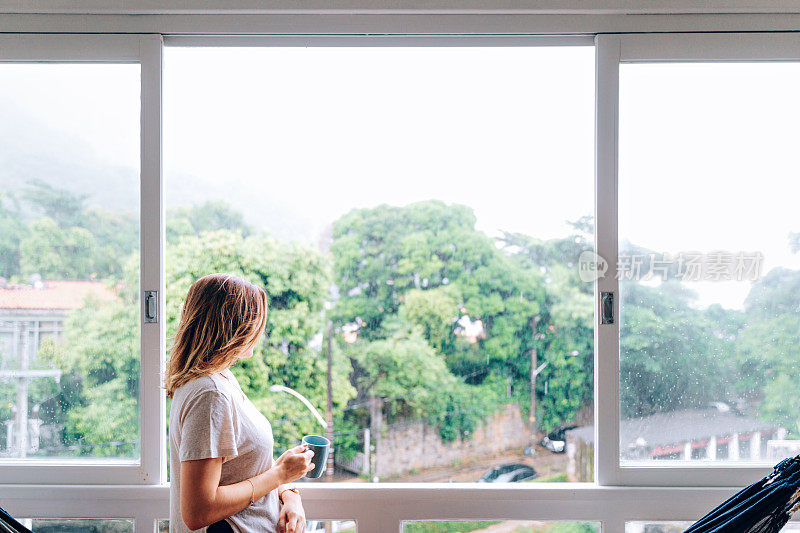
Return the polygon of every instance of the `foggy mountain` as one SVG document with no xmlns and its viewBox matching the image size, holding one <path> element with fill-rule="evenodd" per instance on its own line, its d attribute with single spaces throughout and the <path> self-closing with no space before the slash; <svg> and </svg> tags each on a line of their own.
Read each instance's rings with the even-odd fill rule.
<svg viewBox="0 0 800 533">
<path fill-rule="evenodd" d="M 17 194 L 25 187 L 28 180 L 37 179 L 76 194 L 88 194 L 87 205 L 115 211 L 139 211 L 138 168 L 117 165 L 98 154 L 91 145 L 79 137 L 54 129 L 39 119 L 11 106 L 9 102 L 0 100 L 0 190 Z M 190 207 L 210 200 L 227 202 L 231 207 L 242 212 L 247 223 L 259 230 L 265 230 L 278 239 L 315 243 L 318 237 L 319 229 L 330 221 L 312 219 L 314 212 L 298 213 L 289 206 L 265 195 L 253 195 L 252 190 L 240 190 L 194 176 L 164 172 L 166 209 L 177 207 Z"/>
</svg>

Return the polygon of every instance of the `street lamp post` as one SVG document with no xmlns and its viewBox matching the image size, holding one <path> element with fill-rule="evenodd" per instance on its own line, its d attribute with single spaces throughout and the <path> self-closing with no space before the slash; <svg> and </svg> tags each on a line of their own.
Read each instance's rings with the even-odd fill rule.
<svg viewBox="0 0 800 533">
<path fill-rule="evenodd" d="M 536 407 L 536 378 L 541 371 L 547 366 L 547 361 L 538 366 L 538 351 L 536 347 L 536 342 L 540 337 L 538 333 L 538 326 L 540 319 L 537 315 L 532 321 L 531 326 L 533 334 L 533 347 L 530 352 L 531 356 L 530 369 L 530 400 L 529 425 L 532 441 L 531 446 L 535 445 L 538 430 L 538 426 L 535 413 Z"/>
<path fill-rule="evenodd" d="M 272 392 L 286 392 L 296 397 L 310 410 L 316 419 L 324 429 L 327 429 L 327 425 L 325 420 L 314 406 L 310 402 L 310 401 L 298 392 L 286 386 L 276 384 L 270 386 L 269 390 Z"/>
<path fill-rule="evenodd" d="M 332 456 L 333 452 L 332 439 L 332 416 L 329 402 L 329 407 L 328 411 L 330 423 L 326 422 L 316 408 L 312 405 L 310 401 L 301 394 L 293 389 L 279 384 L 270 385 L 269 391 L 274 392 L 286 392 L 296 397 L 309 409 L 320 424 L 326 431 L 326 435 L 331 443 L 331 447 L 328 454 L 328 470 L 327 475 L 332 477 Z M 326 533 L 331 531 L 331 523 L 326 521 L 325 528 Z M 329 377 L 330 380 L 330 372 Z"/>
<path fill-rule="evenodd" d="M 333 370 L 332 347 L 332 322 L 329 321 L 327 325 L 327 392 L 326 415 L 326 436 L 332 445 L 327 458 L 326 473 L 328 480 L 332 480 L 334 472 L 333 427 L 333 409 L 332 378 Z"/>
</svg>

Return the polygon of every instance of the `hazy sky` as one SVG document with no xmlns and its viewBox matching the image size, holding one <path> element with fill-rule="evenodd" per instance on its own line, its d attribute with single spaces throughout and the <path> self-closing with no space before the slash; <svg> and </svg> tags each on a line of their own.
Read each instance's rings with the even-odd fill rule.
<svg viewBox="0 0 800 533">
<path fill-rule="evenodd" d="M 727 250 L 764 253 L 763 273 L 776 266 L 800 269 L 800 254 L 790 254 L 787 234 L 800 231 L 800 126 L 800 63 L 685 63 L 620 65 L 619 237 L 664 252 Z M 691 283 L 705 301 L 717 301 L 728 307 L 739 307 L 749 291 L 749 284 L 740 282 Z"/>
<path fill-rule="evenodd" d="M 488 232 L 504 229 L 549 238 L 568 234 L 565 222 L 593 212 L 594 51 L 591 47 L 529 48 L 375 48 L 167 49 L 165 54 L 164 135 L 166 188 L 199 191 L 210 199 L 224 199 L 248 213 L 249 222 L 258 226 L 260 212 L 284 213 L 299 239 L 312 242 L 327 224 L 352 208 L 388 203 L 396 205 L 433 198 L 474 207 L 480 228 Z M 800 255 L 789 255 L 787 233 L 799 230 L 800 159 L 800 64 L 632 64 L 621 66 L 620 167 L 620 237 L 658 251 L 762 251 L 765 270 L 780 265 L 800 269 Z M 99 160 L 112 165 L 138 166 L 138 67 L 131 65 L 1 65 L 0 97 L 14 106 L 0 106 L 0 122 L 19 124 L 13 136 L 15 150 L 31 149 L 37 137 L 21 127 L 36 124 L 84 146 Z M 740 307 L 749 284 L 697 283 L 703 304 L 717 301 L 728 307 Z M 167 197 L 168 206 L 198 201 L 189 197 Z"/>
<path fill-rule="evenodd" d="M 8 64 L 0 64 L 0 129 L 13 135 L 4 136 L 2 140 L 7 151 L 9 142 L 15 150 L 49 152 L 69 144 L 79 144 L 95 158 L 108 164 L 139 168 L 140 68 L 138 64 Z M 42 147 L 42 139 L 34 137 L 43 134 L 49 135 Z M 58 135 L 58 146 L 47 143 Z"/>
<path fill-rule="evenodd" d="M 433 198 L 474 207 L 482 230 L 510 229 L 544 237 L 565 235 L 567 222 L 593 212 L 593 48 L 517 48 L 334 48 L 168 49 L 165 58 L 165 161 L 167 176 L 205 176 L 231 188 L 252 191 L 253 202 L 261 198 L 290 205 L 313 221 L 315 233 L 353 207 L 366 207 L 384 203 L 398 205 Z"/>
</svg>

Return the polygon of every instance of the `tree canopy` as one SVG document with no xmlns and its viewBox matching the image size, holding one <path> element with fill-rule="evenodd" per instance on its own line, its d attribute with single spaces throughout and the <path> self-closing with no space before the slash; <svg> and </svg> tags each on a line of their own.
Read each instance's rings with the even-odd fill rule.
<svg viewBox="0 0 800 533">
<path fill-rule="evenodd" d="M 266 335 L 251 357 L 232 368 L 249 398 L 272 422 L 278 449 L 292 445 L 299 435 L 321 431 L 315 419 L 293 397 L 268 391 L 271 384 L 282 384 L 301 392 L 321 411 L 326 404 L 327 322 L 332 328 L 334 415 L 342 453 L 351 454 L 358 443 L 351 436 L 369 425 L 369 400 L 379 398 L 388 421 L 414 419 L 436 424 L 443 439 L 468 438 L 478 424 L 511 401 L 529 410 L 531 364 L 545 365 L 535 380 L 536 421 L 544 432 L 575 420 L 593 404 L 594 306 L 593 284 L 580 281 L 577 265 L 581 252 L 592 249 L 594 230 L 591 216 L 573 222 L 571 234 L 551 241 L 508 231 L 494 238 L 476 228 L 476 216 L 470 207 L 431 200 L 401 206 L 382 205 L 349 211 L 332 224 L 330 251 L 276 239 L 246 224 L 243 215 L 220 201 L 170 210 L 167 219 L 167 334 L 175 333 L 181 303 L 192 282 L 213 271 L 231 273 L 264 287 L 270 300 Z M 25 189 L 0 193 L 0 276 L 19 282 L 36 273 L 48 279 L 101 280 L 117 297 L 110 301 L 89 301 L 66 319 L 64 342 L 44 341 L 35 365 L 62 369 L 61 383 L 35 379 L 30 389 L 31 404 L 41 406 L 44 422 L 63 426 L 64 453 L 135 457 L 138 449 L 139 339 L 139 216 L 133 212 L 111 212 L 87 205 L 88 197 L 67 192 L 40 181 L 31 181 Z M 800 368 L 800 272 L 776 267 L 753 285 L 742 310 L 698 307 L 694 293 L 673 277 L 657 286 L 622 281 L 620 395 L 622 416 L 636 417 L 718 401 L 747 400 L 758 416 L 799 433 L 800 410 L 785 392 Z M 9 418 L 14 391 L 12 385 L 0 383 L 0 417 Z M 625 250 L 647 251 L 628 242 Z"/>
</svg>

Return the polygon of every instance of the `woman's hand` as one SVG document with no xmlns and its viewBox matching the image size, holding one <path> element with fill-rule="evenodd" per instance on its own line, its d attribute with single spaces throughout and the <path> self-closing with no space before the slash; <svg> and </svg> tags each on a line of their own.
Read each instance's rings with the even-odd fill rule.
<svg viewBox="0 0 800 533">
<path fill-rule="evenodd" d="M 310 462 L 314 452 L 308 449 L 305 443 L 284 452 L 277 460 L 273 467 L 278 473 L 281 484 L 289 483 L 298 479 L 314 468 L 314 464 Z"/>
<path fill-rule="evenodd" d="M 289 491 L 284 491 L 284 504 L 282 505 L 278 522 L 278 531 L 282 533 L 305 533 L 306 520 L 304 510 L 301 500 L 299 496 Z"/>
</svg>

